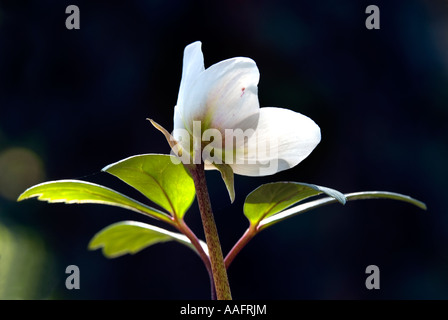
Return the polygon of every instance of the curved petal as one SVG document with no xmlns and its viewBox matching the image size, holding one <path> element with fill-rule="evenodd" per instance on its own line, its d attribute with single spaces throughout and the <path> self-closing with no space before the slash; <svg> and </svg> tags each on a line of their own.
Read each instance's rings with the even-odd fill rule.
<svg viewBox="0 0 448 320">
<path fill-rule="evenodd" d="M 184 128 L 183 114 L 184 100 L 185 93 L 189 91 L 196 78 L 205 70 L 204 63 L 204 58 L 201 49 L 202 42 L 198 41 L 192 43 L 185 47 L 183 59 L 182 76 L 178 96 L 177 105 L 175 106 L 174 121 L 174 128 Z"/>
<path fill-rule="evenodd" d="M 192 85 L 197 77 L 205 70 L 204 63 L 204 58 L 201 49 L 202 44 L 199 40 L 185 47 L 183 61 L 182 76 L 179 90 L 178 99 L 178 103 L 179 105 L 179 100 L 183 100 L 186 91 L 188 91 L 188 87 Z"/>
<path fill-rule="evenodd" d="M 179 130 L 185 129 L 186 127 L 183 120 L 181 107 L 178 106 L 180 105 L 176 105 L 174 108 L 174 115 L 173 119 L 174 127 L 174 131 Z M 174 137 L 174 132 L 173 135 Z"/>
<path fill-rule="evenodd" d="M 311 119 L 301 114 L 287 109 L 270 107 L 260 108 L 260 115 L 257 129 L 253 135 L 248 138 L 244 151 L 241 148 L 236 151 L 236 156 L 234 163 L 230 165 L 236 174 L 251 176 L 261 176 L 270 175 L 294 167 L 308 156 L 321 140 L 320 127 Z"/>
<path fill-rule="evenodd" d="M 219 130 L 224 133 L 224 129 L 232 129 L 239 128 L 243 130 L 256 127 L 258 120 L 259 105 L 257 91 L 257 86 L 259 79 L 259 71 L 254 61 L 248 58 L 239 57 L 222 61 L 213 65 L 200 74 L 182 95 L 182 99 L 178 101 L 178 111 L 183 119 L 185 127 L 191 131 L 193 121 L 201 121 L 201 128 L 204 130 L 210 128 L 214 128 Z"/>
</svg>

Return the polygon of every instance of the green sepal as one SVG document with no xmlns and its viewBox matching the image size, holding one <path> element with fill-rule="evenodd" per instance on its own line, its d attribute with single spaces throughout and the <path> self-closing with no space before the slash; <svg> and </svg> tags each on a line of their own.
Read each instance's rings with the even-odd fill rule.
<svg viewBox="0 0 448 320">
<path fill-rule="evenodd" d="M 224 182 L 230 197 L 231 203 L 233 203 L 235 199 L 234 179 L 234 175 L 233 170 L 229 165 L 225 164 L 217 164 L 213 163 L 214 167 L 221 172 L 221 176 Z"/>
</svg>

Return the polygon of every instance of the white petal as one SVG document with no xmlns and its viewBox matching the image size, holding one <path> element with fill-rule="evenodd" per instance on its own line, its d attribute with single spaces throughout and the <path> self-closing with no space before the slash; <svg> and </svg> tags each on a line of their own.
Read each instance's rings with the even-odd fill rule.
<svg viewBox="0 0 448 320">
<path fill-rule="evenodd" d="M 185 47 L 184 52 L 183 62 L 182 75 L 181 82 L 179 91 L 178 100 L 183 98 L 184 95 L 188 88 L 195 80 L 205 69 L 204 64 L 204 58 L 201 49 L 201 45 L 202 45 L 200 41 L 197 41 Z"/>
<path fill-rule="evenodd" d="M 191 126 L 194 120 L 201 120 L 204 128 L 215 128 L 224 132 L 224 129 L 232 129 L 239 128 L 243 130 L 256 127 L 258 118 L 259 106 L 257 92 L 257 86 L 259 79 L 259 74 L 258 69 L 254 61 L 248 58 L 239 57 L 225 60 L 213 65 L 200 74 L 195 80 L 191 86 L 188 86 L 188 91 L 184 92 L 182 101 L 178 101 L 178 105 L 182 103 L 180 109 L 185 125 Z"/>
<path fill-rule="evenodd" d="M 181 102 L 184 100 L 185 93 L 189 91 L 191 86 L 195 81 L 196 78 L 205 70 L 204 63 L 204 58 L 201 49 L 201 41 L 197 41 L 187 46 L 184 50 L 183 64 L 181 81 L 178 96 L 177 106 L 175 111 L 174 122 L 174 127 L 176 128 L 183 127 L 183 122 L 182 117 L 183 111 L 182 109 L 185 104 Z"/>
<path fill-rule="evenodd" d="M 183 119 L 179 105 L 176 105 L 174 108 L 174 130 L 180 130 L 185 129 L 184 121 Z"/>
<path fill-rule="evenodd" d="M 294 167 L 308 156 L 321 140 L 320 127 L 311 119 L 301 114 L 287 109 L 270 107 L 260 108 L 260 115 L 258 125 L 255 134 L 250 137 L 247 141 L 246 153 L 237 154 L 236 163 L 230 164 L 236 174 L 251 176 L 259 176 L 270 175 Z"/>
</svg>

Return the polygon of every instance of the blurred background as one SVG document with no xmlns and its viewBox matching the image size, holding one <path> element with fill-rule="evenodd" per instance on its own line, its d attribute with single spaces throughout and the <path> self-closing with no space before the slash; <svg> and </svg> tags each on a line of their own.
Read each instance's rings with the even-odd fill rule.
<svg viewBox="0 0 448 320">
<path fill-rule="evenodd" d="M 260 70 L 259 105 L 285 107 L 310 116 L 322 129 L 322 141 L 311 155 L 298 166 L 274 176 L 253 178 L 236 176 L 236 202 L 231 206 L 218 172 L 207 172 L 212 202 L 224 253 L 228 252 L 248 226 L 242 211 L 245 196 L 262 183 L 287 180 L 312 183 L 347 192 L 378 190 L 400 192 L 426 202 L 427 212 L 407 204 L 388 200 L 370 200 L 323 207 L 278 224 L 260 233 L 237 257 L 228 271 L 234 299 L 448 299 L 448 218 L 446 206 L 447 170 L 448 72 L 448 3 L 444 1 L 237 1 L 22 1 L 0 1 L 0 299 L 209 299 L 208 276 L 198 257 L 190 250 L 176 243 L 158 244 L 139 253 L 109 260 L 98 251 L 88 251 L 86 246 L 95 233 L 107 225 L 121 220 L 154 221 L 130 211 L 106 206 L 50 204 L 33 200 L 16 203 L 17 196 L 31 185 L 45 181 L 72 178 L 103 184 L 144 202 L 139 193 L 100 170 L 108 164 L 140 153 L 170 153 L 164 137 L 145 120 L 148 116 L 170 129 L 181 76 L 183 49 L 190 42 L 202 40 L 206 66 L 231 57 L 246 56 L 255 60 Z M 66 6 L 73 4 L 80 8 L 80 31 L 65 28 Z M 365 8 L 372 3 L 380 8 L 380 30 L 367 30 Z M 80 268 L 80 290 L 65 289 L 66 267 L 73 264 Z M 380 269 L 380 290 L 366 290 L 366 266 L 377 265 Z M 191 228 L 203 239 L 197 204 L 193 205 L 186 218 Z"/>
</svg>

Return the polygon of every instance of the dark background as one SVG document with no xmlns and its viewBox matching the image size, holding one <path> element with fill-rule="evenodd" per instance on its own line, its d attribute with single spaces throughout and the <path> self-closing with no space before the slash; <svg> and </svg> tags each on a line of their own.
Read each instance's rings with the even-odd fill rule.
<svg viewBox="0 0 448 320">
<path fill-rule="evenodd" d="M 170 153 L 164 137 L 145 120 L 148 116 L 170 129 L 181 76 L 183 48 L 195 40 L 202 40 L 206 67 L 221 60 L 237 56 L 254 58 L 260 70 L 259 105 L 289 108 L 313 118 L 322 130 L 322 140 L 313 153 L 297 167 L 270 177 L 236 177 L 236 201 L 232 206 L 217 172 L 207 173 L 213 206 L 224 253 L 228 252 L 248 226 L 241 209 L 246 195 L 262 183 L 287 180 L 313 183 L 346 192 L 384 190 L 407 194 L 427 203 L 427 212 L 404 203 L 387 200 L 369 200 L 320 208 L 276 225 L 262 232 L 241 252 L 228 271 L 234 299 L 448 299 L 448 218 L 445 206 L 448 155 L 446 125 L 448 118 L 448 3 L 444 1 L 179 1 L 0 1 L 0 241 L 0 263 L 10 256 L 12 268 L 0 270 L 0 295 L 7 299 L 209 299 L 208 276 L 200 260 L 192 251 L 176 243 L 158 244 L 137 254 L 109 260 L 98 251 L 87 251 L 87 244 L 96 232 L 111 223 L 123 220 L 155 222 L 133 212 L 107 206 L 49 204 L 32 200 L 16 203 L 15 199 L 26 188 L 42 181 L 75 178 L 103 184 L 143 201 L 139 194 L 100 170 L 106 165 L 132 155 L 144 153 Z M 81 290 L 65 289 L 65 268 L 73 263 L 81 269 Z M 81 30 L 66 30 L 66 8 L 69 4 L 80 6 Z M 381 290 L 366 290 L 366 266 L 377 265 L 381 272 Z M 372 3 L 380 7 L 380 30 L 367 30 L 365 8 Z M 190 227 L 203 239 L 196 203 L 186 216 Z"/>
</svg>

